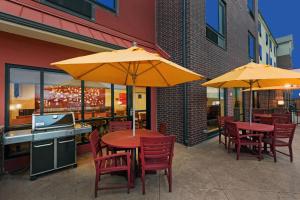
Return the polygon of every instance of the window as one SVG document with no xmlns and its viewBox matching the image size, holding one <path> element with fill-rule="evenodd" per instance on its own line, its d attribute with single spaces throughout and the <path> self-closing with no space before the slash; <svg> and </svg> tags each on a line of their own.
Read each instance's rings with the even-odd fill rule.
<svg viewBox="0 0 300 200">
<path fill-rule="evenodd" d="M 225 48 L 225 34 L 226 10 L 225 3 L 221 0 L 206 0 L 206 37 L 211 41 L 223 48 Z"/>
<path fill-rule="evenodd" d="M 255 53 L 256 55 L 255 50 L 255 39 L 253 35 L 249 32 L 248 33 L 248 54 L 249 58 L 253 60 L 254 62 L 256 57 Z"/>
<path fill-rule="evenodd" d="M 268 66 L 269 62 L 269 55 L 270 54 L 266 53 L 266 63 Z"/>
<path fill-rule="evenodd" d="M 118 85 L 114 85 L 114 115 L 117 116 L 127 116 L 127 97 L 126 86 Z"/>
<path fill-rule="evenodd" d="M 277 66 L 275 61 L 274 64 L 275 68 Z"/>
<path fill-rule="evenodd" d="M 85 81 L 84 84 L 84 118 L 85 120 L 95 118 L 107 117 L 111 117 L 111 84 L 96 82 Z"/>
<path fill-rule="evenodd" d="M 224 89 L 213 88 L 211 87 L 207 87 L 207 127 L 209 131 L 212 131 L 217 129 L 218 127 L 218 122 L 217 120 L 219 115 L 224 116 L 224 98 L 225 96 Z"/>
<path fill-rule="evenodd" d="M 108 84 L 106 83 L 74 80 L 71 76 L 61 71 L 49 69 L 37 68 L 24 69 L 24 66 L 12 65 L 6 65 L 9 75 L 6 81 L 5 90 L 9 104 L 5 104 L 5 111 L 7 114 L 5 120 L 7 128 L 12 130 L 16 128 L 24 128 L 31 125 L 32 121 L 32 113 L 39 113 L 74 112 L 75 119 L 78 121 L 103 120 L 100 118 L 112 118 L 113 114 L 117 117 L 126 118 L 128 112 L 127 105 L 132 101 L 132 97 L 127 95 L 127 90 L 131 91 L 125 86 Z M 144 87 L 136 87 L 135 103 L 135 108 L 137 111 L 142 127 L 146 127 L 147 104 L 151 101 L 146 101 L 148 93 Z"/>
<path fill-rule="evenodd" d="M 262 48 L 260 44 L 259 46 L 259 57 L 261 61 L 262 59 Z"/>
<path fill-rule="evenodd" d="M 117 8 L 116 1 L 117 0 L 95 0 L 96 3 L 112 11 L 116 11 L 116 6 Z"/>
<path fill-rule="evenodd" d="M 76 15 L 79 15 L 90 19 L 93 18 L 92 5 L 91 3 L 85 0 L 78 0 L 74 1 L 66 0 L 44 0 L 42 1 L 50 5 L 58 8 L 63 9 L 70 11 Z"/>
<path fill-rule="evenodd" d="M 74 112 L 77 120 L 80 119 L 81 103 L 81 80 L 74 80 L 71 76 L 64 73 L 50 72 L 44 72 L 44 113 L 69 112 L 67 111 Z"/>
<path fill-rule="evenodd" d="M 266 35 L 266 45 L 268 45 L 269 38 L 267 32 Z"/>
<path fill-rule="evenodd" d="M 138 123 L 140 128 L 146 128 L 146 118 L 147 120 L 146 111 L 146 88 L 144 87 L 136 87 L 135 94 L 134 99 L 135 97 L 135 104 L 136 120 Z"/>
<path fill-rule="evenodd" d="M 247 0 L 247 6 L 250 14 L 254 19 L 254 14 L 255 10 L 254 12 L 255 9 L 254 0 Z"/>
<path fill-rule="evenodd" d="M 274 54 L 276 57 L 276 45 L 274 45 Z"/>
<path fill-rule="evenodd" d="M 273 65 L 273 61 L 271 56 L 270 59 L 270 65 Z"/>
<path fill-rule="evenodd" d="M 273 49 L 272 44 L 271 38 L 270 40 L 270 51 L 272 52 Z"/>
<path fill-rule="evenodd" d="M 10 71 L 9 94 L 9 125 L 14 126 L 23 125 L 32 123 L 32 117 L 31 117 L 33 113 L 40 113 L 40 72 L 38 71 L 23 69 L 11 68 Z"/>
<path fill-rule="evenodd" d="M 261 24 L 259 20 L 258 23 L 258 29 L 259 35 L 261 38 L 262 35 Z"/>
</svg>

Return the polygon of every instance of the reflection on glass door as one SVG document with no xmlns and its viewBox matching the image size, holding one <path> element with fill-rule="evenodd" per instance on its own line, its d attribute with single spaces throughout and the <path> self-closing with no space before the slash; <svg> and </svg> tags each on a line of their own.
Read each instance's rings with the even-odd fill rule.
<svg viewBox="0 0 300 200">
<path fill-rule="evenodd" d="M 213 131 L 218 129 L 218 116 L 224 116 L 225 105 L 224 102 L 224 89 L 213 88 L 211 87 L 207 87 L 207 127 L 208 131 Z"/>
<path fill-rule="evenodd" d="M 96 82 L 85 81 L 84 96 L 84 102 L 85 106 L 84 117 L 85 120 L 93 118 L 102 118 L 111 117 L 111 84 L 106 83 Z"/>
<path fill-rule="evenodd" d="M 127 97 L 126 86 L 120 85 L 114 85 L 114 115 L 117 117 L 122 117 L 127 116 Z"/>
<path fill-rule="evenodd" d="M 136 115 L 135 113 L 136 119 L 136 124 L 137 124 L 139 128 L 146 128 L 147 123 L 146 110 L 146 88 L 144 87 L 136 87 L 135 94 L 134 99 L 135 97 L 135 105 Z"/>
<path fill-rule="evenodd" d="M 12 126 L 23 125 L 32 123 L 32 117 L 31 117 L 33 113 L 40 113 L 40 72 L 31 70 L 11 68 L 10 71 L 9 95 L 9 125 Z"/>
<path fill-rule="evenodd" d="M 233 96 L 234 108 L 234 119 L 237 121 L 242 121 L 243 119 L 243 95 L 242 95 L 243 93 L 241 88 L 236 88 L 235 87 Z"/>
<path fill-rule="evenodd" d="M 81 80 L 75 80 L 69 75 L 63 73 L 49 72 L 45 72 L 44 75 L 44 113 L 66 112 L 70 111 L 75 113 L 75 117 L 77 120 L 80 119 L 81 101 Z"/>
</svg>

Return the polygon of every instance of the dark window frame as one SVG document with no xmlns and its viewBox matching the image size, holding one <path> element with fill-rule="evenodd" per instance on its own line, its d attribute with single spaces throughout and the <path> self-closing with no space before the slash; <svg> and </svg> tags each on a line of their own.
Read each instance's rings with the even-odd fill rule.
<svg viewBox="0 0 300 200">
<path fill-rule="evenodd" d="M 43 114 L 44 104 L 43 106 L 44 97 L 43 92 L 44 94 L 44 73 L 46 72 L 50 72 L 66 74 L 68 73 L 58 69 L 52 69 L 44 67 L 24 66 L 26 65 L 10 64 L 6 63 L 5 66 L 5 131 L 31 128 L 31 124 L 18 125 L 10 126 L 9 121 L 10 113 L 9 109 L 10 101 L 10 69 L 22 69 L 36 71 L 40 72 L 40 102 L 41 100 L 40 109 L 40 113 Z M 115 116 L 114 113 L 113 107 L 114 103 L 113 99 L 114 95 L 114 84 L 111 84 L 111 117 L 103 117 L 87 119 L 84 119 L 84 92 L 82 93 L 81 98 L 81 120 L 76 121 L 79 122 L 89 122 L 95 120 L 104 119 L 113 120 L 116 118 L 125 118 L 130 119 L 129 113 L 127 113 L 127 116 Z M 128 96 L 127 103 L 127 108 L 129 111 L 129 102 L 132 101 L 132 96 Z M 85 89 L 82 86 L 84 86 L 84 81 L 81 82 L 81 91 Z M 151 104 L 151 102 L 147 101 L 146 100 L 146 106 L 148 105 L 147 104 Z M 126 91 L 127 91 L 130 86 L 126 86 Z M 150 110 L 146 110 L 147 112 Z M 149 119 L 146 120 L 150 120 L 150 117 Z"/>
<path fill-rule="evenodd" d="M 216 45 L 222 49 L 225 50 L 227 49 L 227 5 L 225 1 L 223 0 L 217 0 L 218 2 L 218 21 L 219 19 L 219 11 L 220 3 L 224 8 L 224 17 L 222 23 L 223 21 L 223 28 L 224 34 L 222 34 L 210 25 L 205 21 L 206 27 L 206 39 L 212 43 Z M 219 40 L 219 38 L 224 42 L 224 46 L 222 46 L 220 42 L 220 45 L 218 41 L 215 41 L 208 36 L 209 33 L 214 34 L 215 34 L 216 39 Z M 205 13 L 207 11 L 206 9 Z"/>
<path fill-rule="evenodd" d="M 74 16 L 85 19 L 85 20 L 92 21 L 94 22 L 95 20 L 95 8 L 94 4 L 90 3 L 92 2 L 87 1 L 85 1 L 91 4 L 91 18 L 88 17 L 84 15 L 70 9 L 66 8 L 65 8 L 62 6 L 57 5 L 46 0 L 40 0 L 41 3 L 53 8 L 67 13 Z"/>
<path fill-rule="evenodd" d="M 258 21 L 258 29 L 259 35 L 261 38 L 262 34 L 262 26 L 260 21 Z"/>
<path fill-rule="evenodd" d="M 257 55 L 256 54 L 256 39 L 254 35 L 249 31 L 248 32 L 248 57 L 249 59 L 254 61 L 255 63 Z M 251 58 L 250 53 L 250 37 L 252 37 L 254 41 L 254 45 L 253 48 L 254 52 L 252 53 L 254 53 L 253 57 L 254 55 L 254 58 Z"/>
<path fill-rule="evenodd" d="M 262 47 L 259 43 L 259 59 L 262 60 Z"/>
<path fill-rule="evenodd" d="M 249 3 L 248 5 L 249 1 L 249 0 L 247 0 L 247 8 L 250 15 L 254 20 L 255 18 L 255 11 L 256 7 L 255 0 L 251 0 L 252 1 L 252 5 L 253 9 L 251 10 L 249 7 Z"/>
</svg>

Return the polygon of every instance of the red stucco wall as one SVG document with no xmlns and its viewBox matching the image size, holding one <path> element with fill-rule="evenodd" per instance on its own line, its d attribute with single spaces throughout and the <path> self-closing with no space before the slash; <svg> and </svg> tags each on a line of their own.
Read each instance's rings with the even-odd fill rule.
<svg viewBox="0 0 300 200">
<path fill-rule="evenodd" d="M 49 65 L 50 63 L 61 60 L 78 56 L 82 55 L 86 55 L 90 53 L 86 51 L 56 44 L 19 36 L 13 34 L 2 32 L 0 31 L 0 92 L 0 125 L 4 124 L 5 104 L 5 64 L 15 64 L 29 66 L 39 67 L 56 68 Z M 153 130 L 156 130 L 156 91 L 157 90 L 153 89 L 151 95 L 151 105 L 152 103 L 151 112 L 151 126 Z"/>
<path fill-rule="evenodd" d="M 38 67 L 47 67 L 52 68 L 48 65 L 52 62 L 77 56 L 89 54 L 89 52 L 73 48 L 55 44 L 33 39 L 23 37 L 3 32 L 0 32 L 0 89 L 0 124 L 4 124 L 5 100 L 5 63 L 24 65 Z"/>
<path fill-rule="evenodd" d="M 107 27 L 121 32 L 137 38 L 148 42 L 155 43 L 155 0 L 131 0 L 129 1 L 119 0 L 118 13 L 114 14 L 100 7 L 96 8 L 96 23 L 100 24 Z"/>
</svg>

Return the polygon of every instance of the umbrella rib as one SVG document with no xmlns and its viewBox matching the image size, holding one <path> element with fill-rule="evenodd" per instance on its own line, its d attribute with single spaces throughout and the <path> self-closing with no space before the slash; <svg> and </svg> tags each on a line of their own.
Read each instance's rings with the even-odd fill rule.
<svg viewBox="0 0 300 200">
<path fill-rule="evenodd" d="M 115 68 L 116 69 L 117 69 L 125 73 L 127 73 L 126 70 L 122 69 L 117 66 L 114 65 L 110 63 L 106 63 L 109 65 Z"/>
<path fill-rule="evenodd" d="M 80 79 L 84 76 L 93 71 L 99 68 L 104 65 L 104 64 L 105 63 L 101 64 L 93 68 L 82 74 L 77 77 L 76 78 L 76 79 Z"/>
<path fill-rule="evenodd" d="M 160 62 L 154 65 L 150 62 L 151 65 L 153 65 L 149 68 L 143 71 L 138 74 L 137 75 L 137 76 L 141 75 L 150 70 L 154 68 L 158 65 L 162 63 Z"/>
<path fill-rule="evenodd" d="M 171 86 L 170 85 L 166 79 L 163 75 L 156 67 L 155 65 L 154 68 L 163 79 L 167 85 L 167 86 Z"/>
<path fill-rule="evenodd" d="M 125 80 L 124 85 L 126 85 L 129 73 L 131 64 L 131 62 L 129 62 L 129 65 L 127 70 L 125 71 L 127 71 Z M 123 68 L 124 68 L 123 65 L 122 65 L 119 63 Z"/>
</svg>

